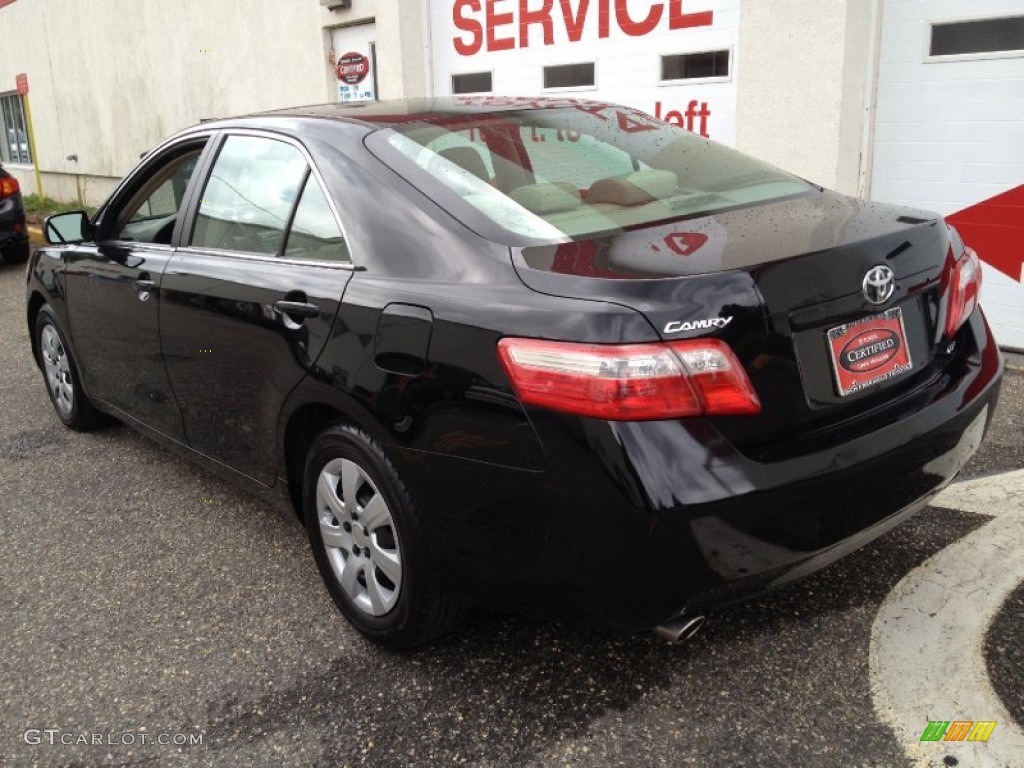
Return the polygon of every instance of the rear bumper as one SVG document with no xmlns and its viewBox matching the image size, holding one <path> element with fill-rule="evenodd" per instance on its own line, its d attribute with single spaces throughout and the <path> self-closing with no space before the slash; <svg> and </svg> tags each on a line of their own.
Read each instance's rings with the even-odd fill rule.
<svg viewBox="0 0 1024 768">
<path fill-rule="evenodd" d="M 951 481 L 980 445 L 997 401 L 1002 369 L 1001 358 L 980 312 L 971 319 L 970 338 L 976 343 L 919 397 L 916 410 L 889 425 L 834 447 L 782 462 L 758 463 L 739 454 L 705 421 L 619 423 L 570 421 L 552 414 L 532 414 L 548 452 L 548 471 L 532 473 L 423 456 L 398 458 L 413 487 L 429 486 L 429 498 L 447 499 L 426 512 L 438 551 L 447 553 L 451 576 L 481 599 L 512 596 L 515 603 L 588 617 L 625 629 L 650 628 L 684 611 L 693 612 L 736 600 L 807 575 L 863 545 L 917 511 Z"/>
</svg>

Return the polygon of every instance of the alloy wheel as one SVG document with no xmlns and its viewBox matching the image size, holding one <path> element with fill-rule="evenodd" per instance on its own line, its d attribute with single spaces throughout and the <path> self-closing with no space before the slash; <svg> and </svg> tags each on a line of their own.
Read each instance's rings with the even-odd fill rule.
<svg viewBox="0 0 1024 768">
<path fill-rule="evenodd" d="M 41 333 L 41 349 L 47 382 L 56 407 L 63 418 L 69 418 L 74 406 L 74 387 L 69 359 L 65 348 L 55 327 L 51 324 L 46 324 Z"/>
<path fill-rule="evenodd" d="M 323 545 L 335 576 L 353 605 L 370 616 L 379 617 L 389 612 L 398 601 L 403 575 L 402 555 L 391 512 L 385 499 L 363 468 L 351 460 L 338 458 L 330 461 L 320 470 L 316 490 L 317 515 Z"/>
</svg>

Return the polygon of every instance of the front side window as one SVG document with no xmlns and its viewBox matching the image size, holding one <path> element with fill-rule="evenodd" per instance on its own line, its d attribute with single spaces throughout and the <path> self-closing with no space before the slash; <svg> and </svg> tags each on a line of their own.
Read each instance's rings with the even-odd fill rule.
<svg viewBox="0 0 1024 768">
<path fill-rule="evenodd" d="M 202 150 L 202 146 L 191 149 L 157 170 L 132 196 L 118 214 L 113 236 L 114 240 L 169 244 L 186 191 Z"/>
<path fill-rule="evenodd" d="M 268 254 L 276 254 L 281 251 L 289 218 L 308 167 L 303 155 L 295 146 L 281 141 L 260 137 L 231 135 L 227 138 L 221 148 L 201 197 L 191 245 L 195 247 Z"/>
</svg>

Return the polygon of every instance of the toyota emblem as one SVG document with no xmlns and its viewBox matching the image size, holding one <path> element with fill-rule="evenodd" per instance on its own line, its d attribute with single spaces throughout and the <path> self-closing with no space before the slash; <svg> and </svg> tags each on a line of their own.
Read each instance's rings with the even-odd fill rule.
<svg viewBox="0 0 1024 768">
<path fill-rule="evenodd" d="M 862 283 L 862 291 L 865 298 L 870 304 L 881 305 L 888 301 L 892 296 L 895 290 L 895 277 L 893 272 L 888 266 L 880 265 L 872 268 L 866 273 Z"/>
</svg>

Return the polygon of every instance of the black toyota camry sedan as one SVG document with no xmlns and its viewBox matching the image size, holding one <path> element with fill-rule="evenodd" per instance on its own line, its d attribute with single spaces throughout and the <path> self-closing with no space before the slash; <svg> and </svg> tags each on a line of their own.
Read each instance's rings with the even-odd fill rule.
<svg viewBox="0 0 1024 768">
<path fill-rule="evenodd" d="M 875 538 L 920 508 L 953 478 L 980 444 L 996 402 L 1003 365 L 979 305 L 979 258 L 938 215 L 844 197 L 631 109 L 604 103 L 489 98 L 320 106 L 201 123 L 150 151 L 92 218 L 73 212 L 48 219 L 48 241 L 29 261 L 26 310 L 33 350 L 58 418 L 71 429 L 90 429 L 112 416 L 295 512 L 302 518 L 327 588 L 343 614 L 365 635 L 390 648 L 414 647 L 450 629 L 471 604 L 497 604 L 679 638 L 694 630 L 704 611 L 804 576 Z"/>
</svg>

